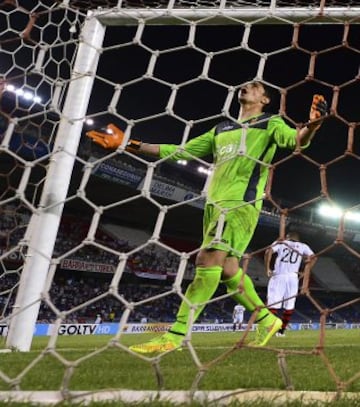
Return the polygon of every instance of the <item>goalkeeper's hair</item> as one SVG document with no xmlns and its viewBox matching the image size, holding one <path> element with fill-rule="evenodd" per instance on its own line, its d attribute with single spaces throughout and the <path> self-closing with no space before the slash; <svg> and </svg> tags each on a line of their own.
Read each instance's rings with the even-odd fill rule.
<svg viewBox="0 0 360 407">
<path fill-rule="evenodd" d="M 264 93 L 267 98 L 269 99 L 269 103 L 268 104 L 264 106 L 263 111 L 266 112 L 271 112 L 275 113 L 278 111 L 280 102 L 280 95 L 277 89 L 275 89 L 262 82 L 261 83 L 264 89 Z"/>
</svg>

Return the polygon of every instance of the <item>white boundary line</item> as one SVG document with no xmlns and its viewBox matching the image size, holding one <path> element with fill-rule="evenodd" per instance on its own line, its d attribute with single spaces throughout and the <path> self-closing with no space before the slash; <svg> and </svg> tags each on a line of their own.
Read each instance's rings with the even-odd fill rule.
<svg viewBox="0 0 360 407">
<path fill-rule="evenodd" d="M 230 391 L 197 391 L 193 395 L 188 391 L 158 391 L 109 390 L 98 392 L 75 391 L 63 393 L 59 391 L 4 391 L 0 392 L 0 401 L 11 402 L 27 402 L 43 405 L 50 405 L 65 401 L 73 403 L 80 403 L 86 405 L 93 402 L 112 402 L 137 403 L 141 402 L 150 403 L 154 406 L 154 402 L 169 402 L 175 405 L 183 405 L 187 403 L 195 402 L 207 404 L 211 402 L 216 403 L 216 405 L 225 405 L 235 402 L 243 402 L 250 403 L 262 401 L 267 401 L 272 403 L 272 405 L 281 405 L 288 402 L 301 400 L 302 405 L 318 402 L 330 402 L 335 400 L 340 395 L 336 392 L 304 391 L 258 390 L 237 389 Z M 360 400 L 360 393 L 345 392 L 342 397 L 351 400 Z"/>
</svg>

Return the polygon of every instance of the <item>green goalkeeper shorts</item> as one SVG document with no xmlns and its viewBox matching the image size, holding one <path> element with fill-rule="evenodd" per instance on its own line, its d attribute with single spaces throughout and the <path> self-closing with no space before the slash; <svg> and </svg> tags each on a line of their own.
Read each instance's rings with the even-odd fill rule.
<svg viewBox="0 0 360 407">
<path fill-rule="evenodd" d="M 204 210 L 203 227 L 203 241 L 201 247 L 203 249 L 216 249 L 228 252 L 228 256 L 234 256 L 240 258 L 248 247 L 258 222 L 260 211 L 251 204 L 240 201 L 228 201 L 215 204 L 217 205 L 207 203 Z M 221 229 L 220 216 L 223 213 L 223 223 Z"/>
</svg>

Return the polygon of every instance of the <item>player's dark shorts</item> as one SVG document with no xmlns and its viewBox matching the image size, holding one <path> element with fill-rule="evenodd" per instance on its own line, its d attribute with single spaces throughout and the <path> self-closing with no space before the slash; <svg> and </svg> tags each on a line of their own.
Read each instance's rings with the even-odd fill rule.
<svg viewBox="0 0 360 407">
<path fill-rule="evenodd" d="M 205 204 L 203 223 L 203 242 L 200 248 L 216 249 L 228 252 L 228 256 L 235 256 L 240 258 L 243 254 L 248 246 L 255 230 L 259 217 L 260 211 L 251 204 L 240 201 L 224 201 L 218 204 Z M 221 230 L 221 223 L 223 226 Z"/>
</svg>

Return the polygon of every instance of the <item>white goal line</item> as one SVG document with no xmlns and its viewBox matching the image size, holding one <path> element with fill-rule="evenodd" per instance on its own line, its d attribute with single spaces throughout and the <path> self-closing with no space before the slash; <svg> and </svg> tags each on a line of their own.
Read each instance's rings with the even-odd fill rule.
<svg viewBox="0 0 360 407">
<path fill-rule="evenodd" d="M 175 405 L 182 405 L 194 402 L 203 403 L 206 405 L 210 402 L 216 403 L 216 405 L 226 405 L 234 402 L 257 403 L 261 401 L 271 402 L 275 405 L 281 405 L 288 402 L 301 400 L 302 405 L 311 404 L 315 402 L 329 402 L 333 401 L 339 397 L 339 393 L 335 392 L 305 391 L 265 390 L 234 389 L 226 391 L 198 391 L 194 392 L 188 391 L 138 391 L 130 390 L 87 392 L 89 391 L 76 391 L 64 393 L 60 391 L 0 391 L 0 401 L 11 402 L 18 402 L 35 403 L 41 405 L 50 405 L 65 401 L 87 405 L 94 402 L 105 402 L 110 401 L 114 402 L 135 403 L 143 402 L 148 403 L 155 402 L 169 402 Z M 360 400 L 360 394 L 352 392 L 342 393 L 344 399 L 349 400 Z"/>
</svg>

